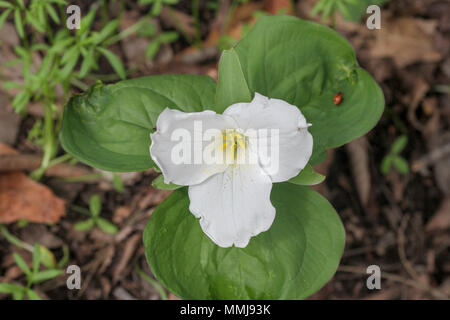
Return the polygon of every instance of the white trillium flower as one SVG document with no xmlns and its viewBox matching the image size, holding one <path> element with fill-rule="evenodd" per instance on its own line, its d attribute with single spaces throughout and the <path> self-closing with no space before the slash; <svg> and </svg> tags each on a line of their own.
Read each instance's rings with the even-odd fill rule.
<svg viewBox="0 0 450 320">
<path fill-rule="evenodd" d="M 310 126 L 298 108 L 280 99 L 270 99 L 255 92 L 254 99 L 249 103 L 237 103 L 230 106 L 221 115 L 209 110 L 201 112 L 186 113 L 178 110 L 166 108 L 157 119 L 157 131 L 150 135 L 152 141 L 150 152 L 152 158 L 161 170 L 166 184 L 173 183 L 189 187 L 190 210 L 200 221 L 201 228 L 210 239 L 221 247 L 247 247 L 251 237 L 269 229 L 275 218 L 275 209 L 271 203 L 270 198 L 272 183 L 286 181 L 295 176 L 306 166 L 312 153 L 313 139 L 307 128 Z"/>
</svg>

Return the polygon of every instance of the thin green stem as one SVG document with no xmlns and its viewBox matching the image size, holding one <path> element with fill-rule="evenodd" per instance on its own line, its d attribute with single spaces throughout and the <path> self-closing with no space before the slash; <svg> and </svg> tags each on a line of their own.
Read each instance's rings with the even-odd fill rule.
<svg viewBox="0 0 450 320">
<path fill-rule="evenodd" d="M 143 271 L 136 265 L 135 267 L 135 271 L 146 281 L 152 285 L 158 292 L 162 300 L 168 300 L 167 294 L 161 284 L 152 278 Z"/>
</svg>

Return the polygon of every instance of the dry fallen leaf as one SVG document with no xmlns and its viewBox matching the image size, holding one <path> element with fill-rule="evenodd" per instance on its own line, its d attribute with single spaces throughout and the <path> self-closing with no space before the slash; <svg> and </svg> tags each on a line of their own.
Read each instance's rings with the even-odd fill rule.
<svg viewBox="0 0 450 320">
<path fill-rule="evenodd" d="M 22 172 L 9 172 L 0 174 L 0 223 L 11 223 L 23 219 L 31 222 L 40 223 L 56 223 L 65 213 L 65 201 L 55 196 L 49 188 L 31 179 Z M 17 152 L 6 145 L 0 143 L 0 155 L 5 154 L 12 154 Z"/>
<path fill-rule="evenodd" d="M 374 58 L 384 58 L 388 57 L 393 59 L 397 67 L 400 68 L 419 62 L 423 63 L 430 62 L 435 62 L 441 60 L 442 56 L 434 47 L 433 35 L 437 26 L 437 21 L 420 19 L 407 17 L 397 18 L 383 22 L 382 29 L 376 31 L 376 38 L 370 47 L 369 54 Z"/>
</svg>

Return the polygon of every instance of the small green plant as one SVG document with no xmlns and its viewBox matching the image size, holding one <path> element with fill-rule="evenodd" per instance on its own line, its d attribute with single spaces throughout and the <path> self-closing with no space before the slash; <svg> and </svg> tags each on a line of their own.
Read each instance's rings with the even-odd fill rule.
<svg viewBox="0 0 450 320">
<path fill-rule="evenodd" d="M 118 232 L 118 228 L 112 223 L 100 217 L 101 209 L 102 204 L 99 196 L 95 195 L 90 198 L 88 215 L 92 216 L 86 220 L 79 222 L 74 225 L 74 228 L 79 231 L 84 231 L 91 230 L 95 226 L 99 227 L 103 231 L 110 234 L 115 234 Z"/>
<path fill-rule="evenodd" d="M 31 174 L 33 178 L 39 179 L 50 165 L 52 160 L 58 154 L 58 133 L 61 126 L 62 115 L 57 106 L 59 104 L 64 104 L 73 85 L 82 89 L 88 88 L 82 80 L 91 72 L 98 69 L 98 62 L 101 56 L 105 57 L 119 77 L 123 79 L 126 75 L 125 69 L 121 61 L 108 47 L 134 32 L 140 26 L 137 24 L 117 34 L 119 20 L 115 19 L 104 25 L 100 31 L 91 30 L 99 5 L 95 3 L 81 21 L 81 28 L 72 33 L 64 25 L 64 14 L 67 1 L 63 0 L 32 0 L 27 3 L 21 0 L 17 0 L 9 2 L 0 1 L 0 9 L 5 9 L 0 16 L 0 28 L 11 13 L 14 18 L 14 23 L 21 42 L 14 49 L 17 58 L 7 62 L 5 66 L 21 65 L 23 83 L 8 81 L 3 81 L 3 87 L 8 90 L 18 90 L 11 103 L 17 113 L 26 114 L 28 104 L 32 101 L 40 103 L 44 110 L 44 121 L 38 121 L 30 133 L 29 140 L 43 148 L 43 159 L 40 168 Z M 33 30 L 34 35 L 41 34 L 45 37 L 29 36 L 29 29 Z M 55 94 L 62 91 L 62 95 Z M 80 65 L 79 71 L 75 69 Z"/>
<path fill-rule="evenodd" d="M 392 167 L 393 166 L 399 173 L 403 174 L 407 174 L 409 171 L 409 165 L 407 161 L 403 157 L 399 155 L 404 149 L 407 145 L 408 139 L 406 135 L 402 135 L 395 140 L 392 146 L 390 151 L 383 159 L 380 167 L 381 171 L 384 175 L 388 174 Z"/>
<path fill-rule="evenodd" d="M 311 13 L 312 17 L 320 13 L 323 21 L 327 20 L 330 17 L 334 25 L 334 17 L 337 12 L 341 13 L 344 18 L 349 21 L 358 22 L 366 12 L 367 7 L 371 5 L 381 5 L 387 2 L 389 0 L 319 0 L 314 7 Z"/>
<path fill-rule="evenodd" d="M 137 32 L 138 35 L 142 37 L 146 37 L 151 39 L 151 41 L 147 47 L 145 54 L 148 59 L 153 59 L 158 52 L 162 44 L 167 43 L 171 43 L 177 40 L 179 36 L 178 32 L 172 31 L 162 32 L 157 35 L 157 30 L 155 24 L 147 20 L 143 20 L 141 26 Z"/>
<path fill-rule="evenodd" d="M 42 248 L 39 244 L 35 244 L 32 256 L 32 268 L 30 268 L 22 257 L 16 253 L 12 254 L 17 265 L 25 274 L 27 282 L 26 286 L 10 283 L 0 283 L 0 293 L 11 294 L 14 300 L 21 300 L 25 298 L 33 300 L 39 300 L 42 298 L 31 288 L 36 284 L 44 282 L 54 278 L 62 274 L 63 270 L 59 268 L 53 268 L 44 270 L 40 270 L 40 266 L 42 261 L 42 255 L 41 257 Z"/>
</svg>

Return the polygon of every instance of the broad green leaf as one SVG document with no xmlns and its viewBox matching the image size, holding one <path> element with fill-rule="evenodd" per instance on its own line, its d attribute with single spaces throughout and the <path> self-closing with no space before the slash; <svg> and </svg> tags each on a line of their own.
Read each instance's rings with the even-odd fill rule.
<svg viewBox="0 0 450 320">
<path fill-rule="evenodd" d="M 158 189 L 167 190 L 175 190 L 182 187 L 184 186 L 177 185 L 172 183 L 166 184 L 164 183 L 164 179 L 163 175 L 160 175 L 152 181 L 152 186 Z"/>
<path fill-rule="evenodd" d="M 311 165 L 308 164 L 296 177 L 292 178 L 287 182 L 289 182 L 300 185 L 315 185 L 320 183 L 324 181 L 326 177 L 314 171 L 314 170 Z"/>
<path fill-rule="evenodd" d="M 298 107 L 312 125 L 309 129 L 314 139 L 314 148 L 310 164 L 315 165 L 324 159 L 326 149 L 340 146 L 367 133 L 379 120 L 384 108 L 384 99 L 382 91 L 370 75 L 358 66 L 353 49 L 349 43 L 336 32 L 324 26 L 289 16 L 265 16 L 257 23 L 243 40 L 238 43 L 234 49 L 237 54 L 245 79 L 252 96 L 257 92 L 269 97 L 282 99 Z M 338 105 L 333 104 L 333 97 L 341 91 L 344 100 Z M 221 86 L 219 77 L 218 89 Z M 238 81 L 236 86 L 241 87 Z"/>
<path fill-rule="evenodd" d="M 31 275 L 31 271 L 27 264 L 19 254 L 15 253 L 13 253 L 13 257 L 16 263 L 23 272 L 27 275 Z"/>
<path fill-rule="evenodd" d="M 110 234 L 115 234 L 119 231 L 118 230 L 117 226 L 116 226 L 110 222 L 102 218 L 98 218 L 96 222 L 97 222 L 97 226 L 103 231 Z"/>
<path fill-rule="evenodd" d="M 344 248 L 345 234 L 341 221 L 333 208 L 325 198 L 309 188 L 288 183 L 282 183 L 273 185 L 271 200 L 277 211 L 275 220 L 270 229 L 251 239 L 247 248 L 221 248 L 214 244 L 201 230 L 199 222 L 188 210 L 189 202 L 186 189 L 176 190 L 155 210 L 144 232 L 144 242 L 147 259 L 156 278 L 174 294 L 185 299 L 302 299 L 312 294 L 322 287 L 336 271 Z"/>
<path fill-rule="evenodd" d="M 74 96 L 65 107 L 61 138 L 63 148 L 79 160 L 89 165 L 108 171 L 141 171 L 156 166 L 150 157 L 149 148 L 151 142 L 149 136 L 154 130 L 158 116 L 166 107 L 178 109 L 187 112 L 196 112 L 212 108 L 214 104 L 215 83 L 210 77 L 190 75 L 163 75 L 135 79 L 123 81 L 113 85 L 96 84 L 86 94 Z"/>
<path fill-rule="evenodd" d="M 115 71 L 122 79 L 126 79 L 126 72 L 124 67 L 120 59 L 112 52 L 107 49 L 99 47 L 98 46 L 97 50 L 104 55 L 111 65 Z"/>
<path fill-rule="evenodd" d="M 218 82 L 215 100 L 215 110 L 221 114 L 226 108 L 235 103 L 242 102 L 247 102 L 251 101 L 252 96 L 251 96 L 242 68 L 239 58 L 234 49 L 232 49 L 223 51 L 219 64 L 219 69 Z"/>
<path fill-rule="evenodd" d="M 85 231 L 89 230 L 93 228 L 95 224 L 95 221 L 92 219 L 88 219 L 83 221 L 82 221 L 75 224 L 74 227 L 77 231 Z"/>
<path fill-rule="evenodd" d="M 93 195 L 90 199 L 89 204 L 89 208 L 91 213 L 93 217 L 97 217 L 100 213 L 101 209 L 101 201 L 99 195 Z"/>
</svg>

